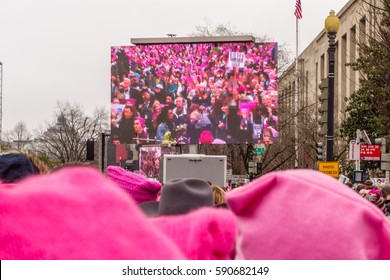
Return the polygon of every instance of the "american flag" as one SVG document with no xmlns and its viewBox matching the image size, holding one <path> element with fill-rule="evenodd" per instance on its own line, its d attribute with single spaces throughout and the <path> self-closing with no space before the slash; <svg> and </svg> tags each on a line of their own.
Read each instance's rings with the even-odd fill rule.
<svg viewBox="0 0 390 280">
<path fill-rule="evenodd" d="M 301 19 L 302 17 L 302 11 L 301 2 L 300 0 L 296 0 L 295 10 L 294 15 L 295 15 L 297 19 Z"/>
</svg>

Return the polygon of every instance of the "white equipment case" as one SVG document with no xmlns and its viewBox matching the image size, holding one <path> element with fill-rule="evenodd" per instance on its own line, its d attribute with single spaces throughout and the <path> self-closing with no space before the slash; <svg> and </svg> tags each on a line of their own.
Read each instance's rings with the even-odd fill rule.
<svg viewBox="0 0 390 280">
<path fill-rule="evenodd" d="M 225 156 L 208 155 L 200 154 L 165 154 L 160 159 L 160 168 L 159 166 L 160 174 L 159 179 L 162 184 L 165 184 L 168 180 L 176 178 L 199 178 L 210 182 L 215 185 L 224 186 L 226 185 L 227 168 L 227 157 Z"/>
</svg>

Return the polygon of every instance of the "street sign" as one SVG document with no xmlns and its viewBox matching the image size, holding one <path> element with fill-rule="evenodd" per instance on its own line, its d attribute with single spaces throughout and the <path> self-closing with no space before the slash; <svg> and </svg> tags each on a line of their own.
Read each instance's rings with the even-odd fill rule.
<svg viewBox="0 0 390 280">
<path fill-rule="evenodd" d="M 354 170 L 353 173 L 353 183 L 360 183 L 364 182 L 363 176 L 364 172 L 361 170 Z"/>
<path fill-rule="evenodd" d="M 355 140 L 351 140 L 349 144 L 349 160 L 360 160 L 360 150 L 359 145 Z"/>
<path fill-rule="evenodd" d="M 343 183 L 344 184 L 348 183 L 350 179 L 344 175 L 342 173 L 339 178 L 339 181 Z"/>
<path fill-rule="evenodd" d="M 328 175 L 335 178 L 339 178 L 339 163 L 335 161 L 335 162 L 330 161 L 328 162 L 319 162 L 318 165 L 318 169 L 319 171 Z"/>
<path fill-rule="evenodd" d="M 254 153 L 257 154 L 262 154 L 266 151 L 265 150 L 264 148 L 260 148 L 259 146 L 259 148 L 255 147 L 254 149 Z"/>
<path fill-rule="evenodd" d="M 380 152 L 381 145 L 374 145 L 364 144 L 360 144 L 360 160 L 375 161 L 380 161 L 381 159 L 381 150 Z"/>
<path fill-rule="evenodd" d="M 263 144 L 256 144 L 254 147 L 253 152 L 254 150 L 254 154 L 258 154 L 257 155 L 265 153 L 265 145 Z"/>
</svg>

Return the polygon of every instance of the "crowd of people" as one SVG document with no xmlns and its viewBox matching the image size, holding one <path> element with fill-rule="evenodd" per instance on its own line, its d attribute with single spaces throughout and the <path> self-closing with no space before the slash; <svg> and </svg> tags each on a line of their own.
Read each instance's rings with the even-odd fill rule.
<svg viewBox="0 0 390 280">
<path fill-rule="evenodd" d="M 390 197 L 390 185 L 376 186 L 370 180 L 355 186 L 347 186 L 325 174 L 309 169 L 297 169 L 268 173 L 241 187 L 230 190 L 199 178 L 177 178 L 169 180 L 163 185 L 142 175 L 127 171 L 118 166 L 109 166 L 106 175 L 91 167 L 79 166 L 67 167 L 51 170 L 33 156 L 19 151 L 0 155 L 0 259 L 96 259 L 109 260 L 140 259 L 239 260 L 252 259 L 277 260 L 346 260 L 363 259 L 367 260 L 390 259 L 390 223 L 389 219 Z"/>
<path fill-rule="evenodd" d="M 111 47 L 111 135 L 121 144 L 161 143 L 166 139 L 184 144 L 239 143 L 272 143 L 278 139 L 277 59 L 277 43 L 217 43 L 219 44 L 205 43 L 201 44 L 158 44 L 123 47 Z M 208 135 L 202 137 L 202 133 Z"/>
</svg>

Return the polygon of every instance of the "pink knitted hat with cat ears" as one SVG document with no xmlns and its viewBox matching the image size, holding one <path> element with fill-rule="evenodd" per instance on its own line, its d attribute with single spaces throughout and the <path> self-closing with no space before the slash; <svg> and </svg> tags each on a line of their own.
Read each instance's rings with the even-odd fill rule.
<svg viewBox="0 0 390 280">
<path fill-rule="evenodd" d="M 109 166 L 107 170 L 107 176 L 130 195 L 137 204 L 138 204 L 150 201 L 156 201 L 161 190 L 162 185 L 159 182 L 151 180 L 147 178 L 142 175 L 131 172 L 129 172 L 118 166 Z"/>
<path fill-rule="evenodd" d="M 38 175 L 28 178 L 13 186 L 0 184 L 0 259 L 33 259 L 92 260 L 168 259 L 181 259 L 186 258 L 174 242 L 155 226 L 151 222 L 150 218 L 146 218 L 128 195 L 115 186 L 112 182 L 95 169 L 88 167 L 65 168 L 47 175 Z"/>
<path fill-rule="evenodd" d="M 237 259 L 298 260 L 315 259 L 319 260 L 354 259 L 390 259 L 390 224 L 383 213 L 374 205 L 340 182 L 325 174 L 312 170 L 291 170 L 269 173 L 255 180 L 238 190 L 226 193 L 227 204 L 237 217 L 239 235 L 237 239 Z"/>
</svg>

